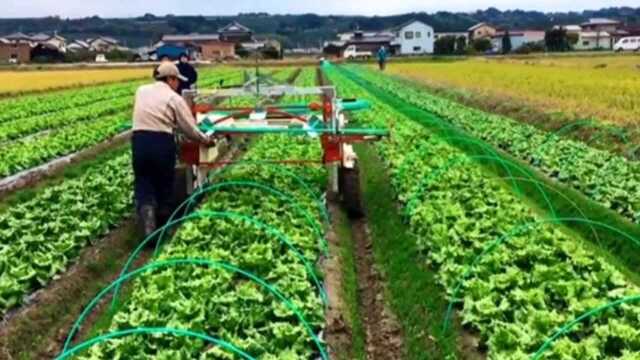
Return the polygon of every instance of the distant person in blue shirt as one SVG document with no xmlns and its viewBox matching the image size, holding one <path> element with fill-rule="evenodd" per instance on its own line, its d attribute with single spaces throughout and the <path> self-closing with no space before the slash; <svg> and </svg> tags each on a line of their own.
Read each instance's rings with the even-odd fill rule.
<svg viewBox="0 0 640 360">
<path fill-rule="evenodd" d="M 380 72 L 385 70 L 386 62 L 388 54 L 387 51 L 383 45 L 378 51 L 377 55 Z"/>
</svg>

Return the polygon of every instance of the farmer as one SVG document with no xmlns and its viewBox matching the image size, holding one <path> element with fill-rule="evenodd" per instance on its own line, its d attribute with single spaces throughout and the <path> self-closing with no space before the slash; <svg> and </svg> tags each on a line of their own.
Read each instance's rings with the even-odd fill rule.
<svg viewBox="0 0 640 360">
<path fill-rule="evenodd" d="M 180 74 L 188 79 L 184 81 L 181 80 L 179 89 L 178 90 L 178 94 L 182 95 L 183 90 L 187 90 L 191 89 L 193 85 L 197 83 L 198 75 L 195 69 L 189 62 L 189 57 L 184 53 L 180 55 L 179 61 L 177 66 Z"/>
<path fill-rule="evenodd" d="M 172 210 L 172 200 L 174 185 L 176 154 L 176 146 L 174 138 L 174 130 L 179 127 L 187 137 L 210 146 L 214 141 L 196 128 L 196 122 L 185 100 L 176 93 L 181 80 L 187 80 L 179 72 L 177 66 L 170 62 L 164 62 L 157 68 L 156 83 L 141 86 L 136 92 L 133 119 L 133 129 L 132 144 L 134 179 L 134 192 L 137 212 L 140 226 L 146 236 L 156 230 L 156 225 L 167 220 Z"/>
<path fill-rule="evenodd" d="M 377 53 L 378 62 L 380 71 L 384 71 L 388 54 L 384 46 L 381 46 Z"/>
</svg>

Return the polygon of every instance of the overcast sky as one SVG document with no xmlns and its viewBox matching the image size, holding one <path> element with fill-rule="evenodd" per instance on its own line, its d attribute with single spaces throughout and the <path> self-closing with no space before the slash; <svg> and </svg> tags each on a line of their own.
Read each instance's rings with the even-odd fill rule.
<svg viewBox="0 0 640 360">
<path fill-rule="evenodd" d="M 96 15 L 104 17 L 123 17 L 138 16 L 148 12 L 158 15 L 177 14 L 231 15 L 243 12 L 296 13 L 312 12 L 322 14 L 344 14 L 385 15 L 416 11 L 434 12 L 439 10 L 456 11 L 472 11 L 479 8 L 496 7 L 502 10 L 518 8 L 527 10 L 558 11 L 593 9 L 612 6 L 639 6 L 639 0 L 584 0 L 580 1 L 572 0 L 523 0 L 516 2 L 505 0 L 478 0 L 474 1 L 462 0 L 435 1 L 415 0 L 314 0 L 237 0 L 231 1 L 209 0 L 42 0 L 0 0 L 1 11 L 0 17 L 38 17 L 56 15 L 63 17 L 80 17 Z"/>
</svg>

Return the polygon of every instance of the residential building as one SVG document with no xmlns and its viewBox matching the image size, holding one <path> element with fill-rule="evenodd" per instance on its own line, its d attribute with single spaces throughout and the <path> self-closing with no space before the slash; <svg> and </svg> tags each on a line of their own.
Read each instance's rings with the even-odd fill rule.
<svg viewBox="0 0 640 360">
<path fill-rule="evenodd" d="M 555 30 L 563 29 L 565 30 L 567 34 L 579 34 L 582 30 L 581 26 L 579 25 L 556 25 L 552 28 Z"/>
<path fill-rule="evenodd" d="M 418 20 L 411 20 L 392 29 L 392 32 L 394 36 L 393 44 L 398 46 L 400 55 L 411 55 L 433 53 L 434 51 L 434 31 L 432 27 Z"/>
<path fill-rule="evenodd" d="M 219 35 L 221 40 L 226 42 L 230 42 L 236 44 L 245 42 L 249 42 L 253 40 L 253 31 L 247 27 L 235 21 L 218 30 Z"/>
<path fill-rule="evenodd" d="M 439 33 L 435 33 L 434 36 L 434 40 L 437 40 L 444 37 L 451 37 L 458 38 L 462 37 L 466 40 L 468 41 L 469 36 L 469 32 L 441 32 Z"/>
<path fill-rule="evenodd" d="M 2 37 L 10 42 L 22 42 L 31 43 L 32 41 L 31 37 L 28 35 L 21 32 L 16 32 Z"/>
<path fill-rule="evenodd" d="M 579 34 L 579 40 L 574 47 L 575 50 L 589 50 L 608 49 L 612 49 L 615 42 L 613 36 L 607 32 L 602 31 L 596 32 L 588 31 L 584 31 Z"/>
<path fill-rule="evenodd" d="M 86 42 L 88 43 L 90 51 L 95 52 L 104 53 L 119 49 L 119 41 L 113 38 L 105 36 L 99 36 L 99 37 L 87 40 Z"/>
<path fill-rule="evenodd" d="M 228 58 L 235 57 L 235 45 L 229 42 L 215 41 L 211 41 L 200 44 L 200 50 L 201 58 L 207 60 L 211 60 L 224 59 Z"/>
<path fill-rule="evenodd" d="M 75 40 L 70 43 L 66 47 L 68 51 L 73 52 L 88 51 L 90 47 L 90 46 L 86 41 L 80 40 Z"/>
<path fill-rule="evenodd" d="M 488 38 L 489 39 L 496 34 L 497 30 L 495 27 L 483 22 L 482 22 L 473 26 L 468 29 L 468 37 L 470 41 L 478 39 Z"/>
<path fill-rule="evenodd" d="M 161 43 L 156 45 L 157 50 L 161 46 L 171 46 L 183 48 L 183 52 L 195 58 L 205 60 L 216 60 L 235 56 L 235 44 L 231 42 L 222 41 L 219 34 L 199 34 L 178 35 L 166 35 L 162 37 Z"/>
<path fill-rule="evenodd" d="M 64 52 L 59 48 L 55 45 L 46 41 L 45 41 L 34 44 L 36 45 L 31 48 L 31 57 L 32 61 L 45 62 L 63 62 L 65 52 Z"/>
<path fill-rule="evenodd" d="M 51 50 L 56 49 L 61 53 L 65 53 L 67 50 L 67 40 L 55 32 L 51 35 L 46 33 L 40 33 L 34 34 L 30 36 L 31 41 L 36 44 L 46 44 L 46 48 Z"/>
<path fill-rule="evenodd" d="M 354 45 L 358 51 L 365 52 L 371 52 L 373 56 L 381 47 L 387 48 L 391 54 L 399 54 L 399 49 L 398 45 L 393 43 L 395 38 L 393 34 L 388 32 L 368 33 L 365 37 L 365 33 L 360 31 L 356 31 L 351 39 L 347 41 L 340 41 L 331 43 L 334 45 L 340 45 L 339 56 L 342 56 L 347 47 Z"/>
<path fill-rule="evenodd" d="M 347 32 L 343 33 L 339 33 L 337 36 L 339 41 L 348 41 L 352 39 L 356 36 L 356 33 L 363 37 L 374 37 L 379 34 L 379 32 L 363 31 L 357 30 L 355 31 Z"/>
<path fill-rule="evenodd" d="M 536 30 L 509 30 L 509 35 L 511 42 L 511 47 L 513 52 L 518 49 L 524 45 L 530 43 L 536 43 L 543 42 L 545 38 L 545 32 Z M 500 31 L 495 33 L 491 38 L 492 43 L 493 47 L 496 51 L 501 52 L 503 39 L 507 33 L 503 31 Z"/>
<path fill-rule="evenodd" d="M 323 49 L 323 53 L 327 55 L 342 57 L 345 50 L 350 46 L 355 45 L 358 51 L 363 52 L 369 51 L 374 56 L 381 47 L 385 47 L 391 55 L 411 55 L 433 53 L 434 49 L 435 34 L 432 27 L 420 21 L 412 20 L 388 30 L 378 31 L 364 31 L 358 30 L 351 32 L 338 34 L 338 40 L 325 42 Z"/>
<path fill-rule="evenodd" d="M 582 31 L 587 32 L 602 32 L 613 33 L 617 31 L 623 24 L 619 21 L 610 19 L 602 18 L 592 18 L 588 21 L 580 24 Z"/>
<path fill-rule="evenodd" d="M 32 48 L 30 42 L 22 40 L 9 40 L 5 38 L 0 39 L 0 63 L 28 63 L 31 59 L 31 50 Z"/>
</svg>

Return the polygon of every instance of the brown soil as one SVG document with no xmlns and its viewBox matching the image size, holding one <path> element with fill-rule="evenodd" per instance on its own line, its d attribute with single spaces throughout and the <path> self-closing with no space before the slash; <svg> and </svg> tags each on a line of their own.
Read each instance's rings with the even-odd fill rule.
<svg viewBox="0 0 640 360">
<path fill-rule="evenodd" d="M 139 238 L 136 234 L 134 219 L 128 219 L 119 228 L 113 231 L 94 245 L 83 250 L 77 261 L 70 269 L 49 285 L 31 295 L 27 304 L 21 308 L 5 316 L 0 328 L 0 359 L 50 359 L 55 357 L 60 350 L 68 331 L 88 301 L 101 289 L 117 278 L 121 266 L 135 247 Z M 143 252 L 136 263 L 144 262 L 149 258 L 150 252 Z M 100 312 L 96 311 L 92 318 Z M 90 327 L 91 319 L 87 323 Z"/>
<path fill-rule="evenodd" d="M 355 245 L 356 264 L 359 287 L 359 295 L 360 305 L 366 336 L 366 347 L 367 359 L 378 360 L 404 359 L 402 330 L 394 315 L 385 305 L 384 296 L 384 280 L 382 276 L 376 269 L 371 238 L 366 219 L 352 220 L 352 234 Z"/>
<path fill-rule="evenodd" d="M 341 261 L 339 239 L 334 229 L 336 216 L 339 210 L 335 199 L 328 199 L 328 208 L 332 221 L 332 226 L 328 226 L 326 232 L 326 236 L 329 246 L 329 258 L 324 260 L 323 265 L 323 271 L 325 275 L 324 284 L 329 303 L 325 312 L 326 323 L 325 332 L 325 339 L 329 354 L 332 358 L 344 359 L 345 355 L 351 353 L 352 345 L 352 330 L 346 320 L 348 311 L 344 303 L 342 287 L 343 281 L 343 265 Z"/>
</svg>

